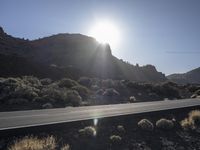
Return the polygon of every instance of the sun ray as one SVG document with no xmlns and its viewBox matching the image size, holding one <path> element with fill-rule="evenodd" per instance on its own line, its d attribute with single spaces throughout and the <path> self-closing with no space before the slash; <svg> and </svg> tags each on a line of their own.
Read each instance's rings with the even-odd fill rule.
<svg viewBox="0 0 200 150">
<path fill-rule="evenodd" d="M 116 48 L 119 42 L 119 31 L 115 24 L 112 23 L 107 21 L 100 21 L 102 22 L 97 22 L 91 29 L 89 33 L 89 35 L 95 38 L 98 42 L 103 43 L 108 43 L 111 47 L 112 48 Z"/>
</svg>

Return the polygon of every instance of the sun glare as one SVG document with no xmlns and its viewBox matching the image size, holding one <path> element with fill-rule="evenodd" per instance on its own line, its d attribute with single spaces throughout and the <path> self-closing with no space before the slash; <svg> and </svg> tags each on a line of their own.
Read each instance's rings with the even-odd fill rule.
<svg viewBox="0 0 200 150">
<path fill-rule="evenodd" d="M 112 48 L 116 48 L 119 43 L 119 31 L 117 27 L 113 24 L 111 22 L 103 21 L 101 22 L 99 22 L 94 25 L 91 29 L 89 33 L 89 35 L 95 38 L 98 42 L 103 43 L 109 43 L 111 47 Z"/>
</svg>

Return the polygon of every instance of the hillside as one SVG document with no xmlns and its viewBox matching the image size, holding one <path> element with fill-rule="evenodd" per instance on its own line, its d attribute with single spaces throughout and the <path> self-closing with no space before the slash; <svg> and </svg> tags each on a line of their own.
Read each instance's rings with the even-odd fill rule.
<svg viewBox="0 0 200 150">
<path fill-rule="evenodd" d="M 200 77 L 199 79 L 200 75 L 200 67 L 195 69 L 182 74 L 172 74 L 166 77 L 168 78 L 168 79 L 174 82 L 181 84 L 185 84 L 189 83 L 196 84 L 200 84 Z"/>
<path fill-rule="evenodd" d="M 157 71 L 155 67 L 151 65 L 141 66 L 135 66 L 113 56 L 109 45 L 107 44 L 104 45 L 99 43 L 94 39 L 90 37 L 79 34 L 59 34 L 31 41 L 17 38 L 11 36 L 5 33 L 1 27 L 0 29 L 0 52 L 1 56 L 0 63 L 5 65 L 1 65 L 1 76 L 14 76 L 22 74 L 23 75 L 32 75 L 39 77 L 59 78 L 66 77 L 72 77 L 77 78 L 81 76 L 96 77 L 104 78 L 121 79 L 125 79 L 137 81 L 165 81 L 166 79 L 165 75 Z M 10 65 L 6 65 L 8 60 L 9 60 L 9 63 L 14 64 L 19 64 L 15 66 Z M 58 69 L 60 70 L 59 75 L 55 75 Z M 12 59 L 6 59 L 9 57 L 12 57 Z M 22 70 L 25 69 L 26 71 Z"/>
</svg>

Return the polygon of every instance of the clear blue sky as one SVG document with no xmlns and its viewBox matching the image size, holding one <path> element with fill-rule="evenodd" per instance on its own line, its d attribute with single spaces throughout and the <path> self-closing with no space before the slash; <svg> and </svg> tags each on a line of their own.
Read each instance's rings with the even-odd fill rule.
<svg viewBox="0 0 200 150">
<path fill-rule="evenodd" d="M 155 65 L 158 70 L 166 74 L 189 71 L 189 70 L 200 66 L 200 0 L 0 0 L 0 24 L 8 34 L 18 37 L 22 37 L 30 39 L 34 39 L 58 33 L 76 33 L 87 34 L 88 30 L 97 18 L 107 19 L 115 22 L 120 29 L 122 41 L 118 48 L 112 50 L 113 54 L 114 55 L 133 64 L 139 63 L 140 65 L 151 64 Z"/>
</svg>

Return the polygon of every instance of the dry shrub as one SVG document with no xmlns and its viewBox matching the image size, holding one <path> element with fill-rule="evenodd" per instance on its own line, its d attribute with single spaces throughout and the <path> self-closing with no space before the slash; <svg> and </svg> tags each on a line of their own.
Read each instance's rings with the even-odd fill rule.
<svg viewBox="0 0 200 150">
<path fill-rule="evenodd" d="M 194 110 L 192 111 L 188 114 L 188 118 L 186 118 L 180 122 L 180 123 L 183 128 L 183 129 L 187 130 L 192 129 L 192 130 L 200 127 L 200 111 L 198 110 Z"/>
<path fill-rule="evenodd" d="M 11 145 L 10 146 L 8 149 L 9 150 L 55 150 L 56 148 L 56 141 L 54 137 L 53 136 L 49 136 L 45 138 L 41 138 L 41 139 L 37 137 L 31 137 L 33 136 L 29 137 L 27 136 L 23 138 L 16 141 Z"/>
</svg>

